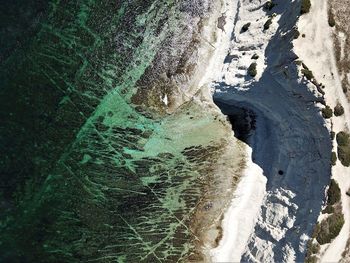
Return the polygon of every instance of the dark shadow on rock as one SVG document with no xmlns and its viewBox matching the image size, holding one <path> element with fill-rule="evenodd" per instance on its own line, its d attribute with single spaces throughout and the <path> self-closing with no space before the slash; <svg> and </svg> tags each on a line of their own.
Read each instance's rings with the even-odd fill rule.
<svg viewBox="0 0 350 263">
<path fill-rule="evenodd" d="M 256 125 L 255 121 L 256 117 L 254 113 L 250 110 L 243 108 L 244 107 L 234 106 L 230 105 L 219 102 L 217 102 L 217 105 L 221 110 L 227 117 L 232 126 L 232 129 L 236 138 L 248 144 L 249 146 L 249 139 L 254 131 L 256 127 Z"/>
</svg>

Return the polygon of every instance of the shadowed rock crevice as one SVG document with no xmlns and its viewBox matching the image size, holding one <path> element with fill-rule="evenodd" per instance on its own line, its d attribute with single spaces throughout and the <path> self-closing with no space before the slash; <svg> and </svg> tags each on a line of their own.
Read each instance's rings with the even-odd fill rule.
<svg viewBox="0 0 350 263">
<path fill-rule="evenodd" d="M 254 132 L 256 128 L 256 116 L 254 112 L 245 108 L 232 106 L 222 103 L 219 101 L 215 101 L 216 104 L 227 117 L 232 126 L 232 130 L 234 131 L 234 136 L 238 139 L 250 145 L 250 138 Z"/>
</svg>

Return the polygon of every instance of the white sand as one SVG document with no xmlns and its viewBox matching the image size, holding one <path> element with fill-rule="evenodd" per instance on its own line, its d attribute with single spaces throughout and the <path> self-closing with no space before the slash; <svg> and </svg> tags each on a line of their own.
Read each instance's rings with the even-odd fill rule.
<svg viewBox="0 0 350 263">
<path fill-rule="evenodd" d="M 213 262 L 239 262 L 249 238 L 251 232 L 253 232 L 260 208 L 262 202 L 265 194 L 266 182 L 266 178 L 263 174 L 262 169 L 251 161 L 251 154 L 252 150 L 248 147 L 247 165 L 242 178 L 235 192 L 235 195 L 229 208 L 226 212 L 225 217 L 222 223 L 222 226 L 225 232 L 219 246 L 211 251 Z"/>
</svg>

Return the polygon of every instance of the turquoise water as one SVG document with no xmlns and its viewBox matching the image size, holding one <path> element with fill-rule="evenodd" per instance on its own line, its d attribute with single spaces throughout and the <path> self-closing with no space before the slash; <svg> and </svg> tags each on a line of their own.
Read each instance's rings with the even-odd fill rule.
<svg viewBox="0 0 350 263">
<path fill-rule="evenodd" d="M 1 205 L 3 213 L 0 218 L 0 260 L 4 262 L 180 262 L 198 254 L 195 248 L 196 230 L 192 227 L 198 205 L 208 187 L 208 181 L 212 179 L 212 163 L 217 160 L 221 150 L 223 132 L 213 135 L 216 128 L 213 114 L 203 110 L 203 106 L 190 101 L 171 114 L 165 114 L 165 107 L 157 96 L 164 93 L 163 88 L 171 93 L 171 87 L 156 82 L 163 70 L 157 63 L 162 57 L 162 50 L 178 30 L 180 24 L 192 23 L 191 17 L 204 15 L 205 9 L 200 2 L 190 5 L 185 1 L 56 1 L 43 6 L 38 2 L 26 2 L 24 13 L 22 1 L 8 3 L 13 13 L 5 18 L 1 43 L 8 43 L 1 46 L 1 108 L 2 122 L 0 139 L 2 162 Z M 169 74 L 174 74 L 177 66 L 170 59 L 166 65 Z M 16 20 L 25 22 L 16 25 Z"/>
</svg>

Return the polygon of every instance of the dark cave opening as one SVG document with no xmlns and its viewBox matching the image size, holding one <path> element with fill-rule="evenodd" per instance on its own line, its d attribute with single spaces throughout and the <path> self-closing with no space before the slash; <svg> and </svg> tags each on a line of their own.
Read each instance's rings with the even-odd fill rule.
<svg viewBox="0 0 350 263">
<path fill-rule="evenodd" d="M 219 103 L 220 104 L 216 103 L 222 111 L 227 117 L 229 122 L 231 123 L 232 129 L 234 132 L 234 136 L 238 139 L 250 145 L 250 139 L 256 128 L 256 116 L 253 111 L 240 107 L 235 107 L 229 106 L 229 110 L 226 110 L 227 105 Z"/>
</svg>

